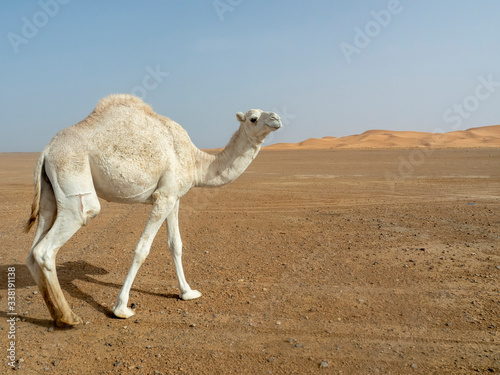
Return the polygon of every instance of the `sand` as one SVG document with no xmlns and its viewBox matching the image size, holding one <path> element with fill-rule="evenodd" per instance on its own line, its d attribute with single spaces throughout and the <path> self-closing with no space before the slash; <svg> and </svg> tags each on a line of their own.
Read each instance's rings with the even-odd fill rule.
<svg viewBox="0 0 500 375">
<path fill-rule="evenodd" d="M 358 135 L 353 135 L 339 138 L 335 137 L 311 138 L 298 143 L 280 143 L 268 146 L 267 149 L 271 150 L 314 149 L 358 149 L 371 148 L 375 149 L 392 148 L 390 149 L 399 148 L 405 149 L 410 148 L 467 148 L 500 147 L 500 125 L 468 129 L 464 131 L 456 131 L 444 133 L 431 133 L 408 131 L 370 130 Z"/>
<path fill-rule="evenodd" d="M 0 326 L 2 349 L 8 346 L 7 269 L 16 268 L 16 310 L 21 318 L 16 324 L 16 357 L 22 374 L 390 374 L 478 374 L 500 373 L 500 302 L 499 293 L 500 257 L 498 251 L 500 227 L 500 149 L 393 150 L 301 150 L 261 152 L 249 169 L 235 182 L 220 189 L 194 189 L 181 200 L 180 224 L 184 247 L 185 274 L 192 287 L 204 293 L 200 300 L 179 301 L 173 264 L 167 248 L 165 230 L 161 230 L 133 286 L 130 302 L 136 304 L 137 315 L 127 320 L 115 319 L 110 312 L 132 260 L 132 253 L 146 221 L 149 206 L 112 204 L 102 201 L 102 213 L 79 232 L 58 253 L 58 271 L 61 284 L 71 307 L 87 323 L 74 329 L 54 329 L 50 315 L 24 263 L 34 234 L 23 234 L 22 227 L 29 214 L 32 197 L 32 172 L 37 154 L 0 154 L 0 236 L 2 243 L 0 296 L 2 305 Z M 410 142 L 403 135 L 393 134 L 391 142 Z M 365 133 L 367 139 L 386 137 L 378 132 Z M 1 373 L 9 370 L 4 351 Z M 468 133 L 481 138 L 487 128 Z M 325 143 L 338 141 L 324 138 Z"/>
</svg>

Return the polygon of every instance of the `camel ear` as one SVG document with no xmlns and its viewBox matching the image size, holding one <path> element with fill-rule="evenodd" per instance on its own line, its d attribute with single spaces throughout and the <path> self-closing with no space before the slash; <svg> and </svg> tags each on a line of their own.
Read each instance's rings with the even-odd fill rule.
<svg viewBox="0 0 500 375">
<path fill-rule="evenodd" d="M 238 121 L 243 122 L 245 121 L 245 116 L 242 112 L 238 112 L 236 115 L 236 116 L 238 120 Z"/>
</svg>

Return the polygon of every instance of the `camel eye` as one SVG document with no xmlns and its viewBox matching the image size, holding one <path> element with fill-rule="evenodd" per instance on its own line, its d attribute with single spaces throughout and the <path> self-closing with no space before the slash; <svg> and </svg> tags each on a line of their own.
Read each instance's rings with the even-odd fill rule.
<svg viewBox="0 0 500 375">
<path fill-rule="evenodd" d="M 257 120 L 257 118 L 255 117 L 253 117 L 249 120 L 253 123 L 255 123 Z"/>
</svg>

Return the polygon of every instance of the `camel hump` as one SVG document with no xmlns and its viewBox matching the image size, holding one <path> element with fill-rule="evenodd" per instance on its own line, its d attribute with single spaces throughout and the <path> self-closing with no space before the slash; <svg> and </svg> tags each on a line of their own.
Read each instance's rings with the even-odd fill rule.
<svg viewBox="0 0 500 375">
<path fill-rule="evenodd" d="M 134 108 L 141 110 L 150 115 L 157 115 L 153 110 L 148 104 L 144 103 L 142 99 L 136 96 L 128 94 L 112 94 L 100 100 L 91 115 L 94 117 L 96 116 L 98 117 L 111 108 L 121 107 L 125 107 Z"/>
</svg>

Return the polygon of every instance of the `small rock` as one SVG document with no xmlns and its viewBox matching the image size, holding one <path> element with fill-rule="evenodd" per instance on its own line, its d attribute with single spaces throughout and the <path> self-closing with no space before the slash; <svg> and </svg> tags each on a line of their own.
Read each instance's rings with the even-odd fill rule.
<svg viewBox="0 0 500 375">
<path fill-rule="evenodd" d="M 132 303 L 130 307 L 132 308 L 130 309 L 134 309 L 138 306 L 137 305 L 136 303 Z"/>
<path fill-rule="evenodd" d="M 120 365 L 122 363 L 118 361 L 117 360 L 114 364 L 115 367 Z"/>
<path fill-rule="evenodd" d="M 53 332 L 55 328 L 52 326 L 48 328 L 48 332 Z"/>
<path fill-rule="evenodd" d="M 140 319 L 137 319 L 133 322 L 136 323 L 138 323 L 136 324 L 140 323 Z"/>
<path fill-rule="evenodd" d="M 267 360 L 270 362 L 274 362 L 275 360 L 275 358 L 273 357 L 271 357 Z"/>
<path fill-rule="evenodd" d="M 303 346 L 303 344 L 299 343 L 298 342 L 295 346 L 295 347 L 300 348 L 304 347 Z"/>
<path fill-rule="evenodd" d="M 277 325 L 281 325 L 281 321 L 277 321 L 276 324 Z"/>
<path fill-rule="evenodd" d="M 320 365 L 318 366 L 321 368 L 328 368 L 329 366 L 328 362 L 326 361 L 321 361 Z"/>
<path fill-rule="evenodd" d="M 190 327 L 196 327 L 196 325 L 197 324 L 194 323 L 190 324 Z"/>
<path fill-rule="evenodd" d="M 418 367 L 419 366 L 415 363 L 414 363 L 410 366 L 414 369 L 417 369 Z"/>
</svg>

